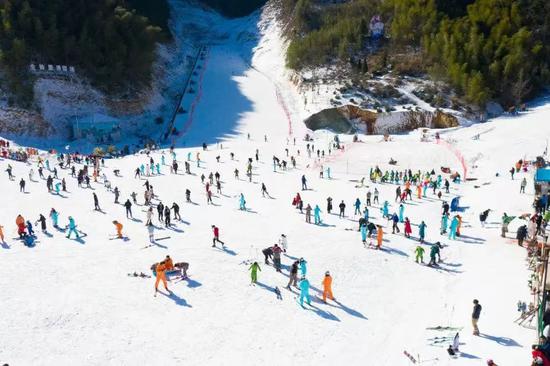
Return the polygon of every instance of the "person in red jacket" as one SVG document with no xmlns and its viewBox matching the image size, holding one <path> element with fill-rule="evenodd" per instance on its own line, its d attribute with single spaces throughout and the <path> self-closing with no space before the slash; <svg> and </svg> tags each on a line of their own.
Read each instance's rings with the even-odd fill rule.
<svg viewBox="0 0 550 366">
<path fill-rule="evenodd" d="M 406 216 L 404 226 L 405 226 L 404 231 L 405 237 L 410 238 L 412 231 L 410 220 Z"/>
<path fill-rule="evenodd" d="M 532 348 L 532 356 L 534 361 L 538 361 L 538 365 L 549 366 L 550 366 L 550 361 L 543 352 L 539 349 L 538 345 L 533 345 Z M 540 360 L 542 360 L 542 363 L 540 363 Z"/>
<path fill-rule="evenodd" d="M 224 246 L 224 242 L 219 239 L 219 229 L 217 226 L 213 225 L 212 226 L 213 234 L 214 236 L 212 242 L 213 240 L 213 244 L 212 247 L 214 247 L 216 246 L 216 242 L 218 242 L 222 244 L 222 246 Z"/>
</svg>

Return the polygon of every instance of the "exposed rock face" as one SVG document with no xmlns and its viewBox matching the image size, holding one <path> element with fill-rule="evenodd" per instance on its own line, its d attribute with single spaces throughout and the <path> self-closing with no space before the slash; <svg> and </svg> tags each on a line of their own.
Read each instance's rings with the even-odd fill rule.
<svg viewBox="0 0 550 366">
<path fill-rule="evenodd" d="M 439 110 L 435 112 L 425 111 L 409 111 L 389 113 L 377 113 L 369 110 L 365 110 L 353 105 L 346 105 L 341 107 L 325 109 L 309 117 L 305 122 L 307 127 L 312 130 L 325 129 L 331 130 L 336 133 L 351 133 L 359 131 L 363 131 L 367 134 L 378 134 L 407 132 L 419 128 L 447 128 L 459 126 L 458 119 L 454 116 Z"/>
</svg>

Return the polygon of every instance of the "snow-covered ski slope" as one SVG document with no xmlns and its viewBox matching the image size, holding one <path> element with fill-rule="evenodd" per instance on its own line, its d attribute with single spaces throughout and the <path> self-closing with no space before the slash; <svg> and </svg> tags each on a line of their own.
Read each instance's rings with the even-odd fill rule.
<svg viewBox="0 0 550 366">
<path fill-rule="evenodd" d="M 124 209 L 98 181 L 89 189 L 80 188 L 67 170 L 59 169 L 59 177 L 67 180 L 68 192 L 49 194 L 34 165 L 36 182 L 27 182 L 27 193 L 19 193 L 18 179 L 28 179 L 29 165 L 6 160 L 0 160 L 2 203 L 1 221 L 7 242 L 0 249 L 0 362 L 17 365 L 410 365 L 405 350 L 423 365 L 483 365 L 489 357 L 499 365 L 526 365 L 535 331 L 516 326 L 516 301 L 530 299 L 524 249 L 501 237 L 498 223 L 503 212 L 513 215 L 530 211 L 533 195 L 530 183 L 526 194 L 519 195 L 519 178 L 526 176 L 531 184 L 531 172 L 510 179 L 507 172 L 517 159 L 534 157 L 543 151 L 549 134 L 550 103 L 544 101 L 519 117 L 495 119 L 484 124 L 442 132 L 442 138 L 452 142 L 473 168 L 468 175 L 478 180 L 452 186 L 444 201 L 460 195 L 463 214 L 462 236 L 454 242 L 439 234 L 441 203 L 429 190 L 426 199 L 407 201 L 405 214 L 413 223 L 413 239 L 391 234 L 391 226 L 381 215 L 378 204 L 370 209 L 371 220 L 384 227 L 383 252 L 363 248 L 352 206 L 357 196 L 364 203 L 367 190 L 380 189 L 380 202 L 390 201 L 390 212 L 398 211 L 394 199 L 395 185 L 369 183 L 369 188 L 355 187 L 374 165 L 388 170 L 390 157 L 398 161 L 396 169 L 429 170 L 445 166 L 461 170 L 454 153 L 433 142 L 420 142 L 420 133 L 392 137 L 392 142 L 381 142 L 381 136 L 360 136 L 360 143 L 351 143 L 351 136 L 343 137 L 346 151 L 335 151 L 320 162 L 307 156 L 299 110 L 292 104 L 292 90 L 283 82 L 282 43 L 273 32 L 269 11 L 262 16 L 257 45 L 244 57 L 249 44 L 234 36 L 210 45 L 200 98 L 189 133 L 177 140 L 177 159 L 182 171 L 188 152 L 192 152 L 191 175 L 171 175 L 168 166 L 162 166 L 162 175 L 147 178 L 163 204 L 179 203 L 183 220 L 165 230 L 155 217 L 157 244 L 148 248 L 145 206 L 133 206 L 134 220 L 126 219 Z M 65 226 L 69 215 L 75 218 L 79 230 L 88 234 L 80 241 L 67 239 L 48 222 L 49 235 L 42 234 L 35 224 L 38 240 L 36 247 L 27 249 L 16 238 L 15 217 L 20 214 L 33 223 L 41 212 L 45 217 L 53 206 L 60 214 L 60 225 Z M 313 296 L 317 297 L 325 271 L 331 271 L 336 302 L 322 303 L 317 299 L 303 309 L 296 302 L 297 292 L 284 289 L 293 259 L 306 258 Z M 135 191 L 142 205 L 145 179 L 134 179 L 134 169 L 149 160 L 142 154 L 108 161 L 102 171 L 121 192 L 121 204 Z M 168 284 L 174 295 L 154 295 L 154 279 L 128 277 L 134 271 L 150 274 L 149 267 L 169 254 L 177 262 L 190 262 L 189 279 Z M 445 243 L 439 270 L 414 263 L 414 253 L 420 220 L 427 222 L 427 241 Z M 275 243 L 283 232 L 288 236 L 289 250 L 283 257 L 282 274 L 263 264 L 262 249 Z M 290 202 L 298 191 L 306 204 L 321 205 L 323 225 L 308 224 Z M 433 343 L 434 338 L 454 336 L 454 331 L 434 331 L 426 328 L 441 326 L 461 329 L 461 357 L 451 360 L 445 350 L 450 342 Z M 200 174 L 221 173 L 222 194 L 214 194 L 213 205 L 208 205 Z M 484 306 L 479 325 L 482 337 L 471 336 L 470 316 L 474 297 Z M 287 160 L 285 149 L 297 159 L 297 168 L 273 172 L 272 156 Z M 335 208 L 342 199 L 347 205 L 345 218 L 326 214 L 326 197 L 332 196 Z M 212 224 L 218 225 L 227 249 L 211 248 Z M 257 260 L 261 267 L 258 285 L 250 286 L 249 263 Z M 254 161 L 252 183 L 245 176 L 247 160 L 259 149 L 260 162 Z M 329 133 L 316 133 L 315 147 L 328 152 Z M 129 240 L 108 240 L 116 234 L 112 220 L 119 220 Z M 480 228 L 478 214 L 491 207 L 487 228 Z M 331 168 L 333 180 L 319 179 L 319 165 Z M 102 212 L 93 211 L 92 191 L 98 195 Z M 238 195 L 244 193 L 248 211 L 239 211 Z M 4 170 L 11 163 L 16 179 L 10 182 Z M 301 192 L 301 176 L 306 175 L 310 189 Z M 272 198 L 262 198 L 260 187 L 264 182 Z M 185 203 L 185 188 L 191 189 L 192 204 Z M 211 143 L 205 152 L 198 146 L 204 141 Z M 277 299 L 274 287 L 281 289 L 282 300 Z M 199 152 L 202 163 L 198 169 L 195 154 Z M 161 151 L 150 155 L 160 162 Z M 115 177 L 113 169 L 120 169 L 122 177 Z M 240 179 L 233 178 L 236 167 L 240 172 Z"/>
</svg>

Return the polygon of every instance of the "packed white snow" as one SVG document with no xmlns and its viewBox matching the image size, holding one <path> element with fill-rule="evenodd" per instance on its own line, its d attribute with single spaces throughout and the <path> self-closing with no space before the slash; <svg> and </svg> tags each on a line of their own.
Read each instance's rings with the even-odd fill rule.
<svg viewBox="0 0 550 366">
<path fill-rule="evenodd" d="M 550 102 L 542 101 L 524 114 L 442 132 L 440 136 L 464 156 L 469 169 L 468 176 L 477 180 L 451 185 L 450 195 L 443 193 L 442 201 L 459 196 L 463 220 L 460 238 L 454 241 L 439 233 L 442 202 L 428 189 L 428 197 L 406 202 L 405 214 L 413 224 L 413 238 L 391 234 L 391 224 L 381 217 L 379 203 L 370 208 L 371 221 L 384 227 L 383 251 L 364 248 L 352 204 L 359 197 L 363 209 L 367 190 L 380 190 L 380 203 L 388 199 L 391 213 L 399 208 L 394 201 L 396 184 L 373 184 L 368 180 L 369 168 L 431 171 L 446 167 L 462 173 L 461 165 L 452 150 L 433 141 L 420 143 L 420 130 L 383 142 L 381 136 L 359 136 L 360 142 L 352 143 L 352 136 L 340 136 L 346 149 L 328 152 L 332 134 L 318 131 L 313 142 L 303 141 L 306 130 L 284 75 L 283 42 L 264 26 L 256 34 L 261 49 L 249 47 L 255 42 L 235 36 L 208 46 L 208 60 L 201 84 L 201 94 L 186 134 L 174 139 L 180 175 L 171 174 L 167 165 L 161 166 L 161 175 L 134 179 L 134 170 L 150 160 L 144 153 L 106 161 L 102 171 L 121 192 L 121 204 L 136 191 L 139 204 L 132 207 L 134 219 L 126 219 L 124 206 L 114 203 L 114 194 L 104 189 L 102 177 L 89 188 L 79 188 L 69 169 L 56 168 L 67 183 L 67 193 L 49 194 L 44 180 L 38 178 L 36 160 L 29 164 L 0 159 L 2 202 L 0 220 L 6 239 L 0 250 L 0 310 L 0 362 L 15 365 L 175 365 L 412 365 L 409 354 L 421 365 L 483 365 L 490 357 L 499 365 L 528 365 L 535 331 L 518 326 L 517 300 L 530 301 L 525 249 L 517 246 L 514 240 L 500 238 L 500 215 L 530 212 L 533 196 L 531 171 L 510 178 L 507 172 L 518 159 L 532 159 L 544 151 L 550 132 Z M 27 248 L 17 238 L 15 219 L 18 213 L 34 223 L 41 212 L 47 217 L 51 208 L 58 210 L 62 228 L 71 215 L 85 236 L 80 241 L 65 238 L 65 233 L 53 228 L 48 217 L 48 235 L 35 224 L 38 239 L 35 248 Z M 143 195 L 146 178 L 164 205 L 180 204 L 182 220 L 165 229 L 154 214 L 156 245 L 149 246 Z M 168 282 L 172 294 L 154 295 L 154 278 L 131 277 L 132 272 L 151 274 L 150 266 L 169 254 L 175 262 L 190 262 L 189 279 Z M 294 259 L 306 258 L 313 302 L 303 308 L 297 302 L 297 290 L 287 291 L 288 271 Z M 443 242 L 442 263 L 438 269 L 414 263 L 420 220 L 427 222 L 427 243 Z M 263 263 L 262 249 L 275 244 L 282 233 L 288 236 L 289 249 L 282 259 L 282 274 Z M 291 202 L 298 191 L 305 203 L 322 207 L 322 225 L 308 224 Z M 207 204 L 205 188 L 199 176 L 220 172 L 223 193 L 214 193 L 213 204 Z M 335 300 L 324 304 L 318 298 L 325 271 L 331 271 Z M 483 305 L 479 324 L 481 336 L 472 336 L 471 315 L 474 297 Z M 326 197 L 332 197 L 335 208 L 343 199 L 347 206 L 345 219 L 326 212 Z M 460 357 L 452 360 L 445 351 L 457 331 L 461 334 Z M 250 283 L 249 264 L 257 260 L 261 267 L 257 286 Z M 226 248 L 211 246 L 213 224 L 218 226 Z M 257 14 L 240 22 L 226 23 L 249 33 Z M 112 220 L 120 221 L 129 240 L 110 240 L 116 233 Z M 326 158 L 307 157 L 307 143 L 324 152 Z M 273 169 L 273 155 L 288 162 L 288 170 Z M 167 149 L 149 155 L 158 163 L 164 153 L 168 165 L 172 159 Z M 480 226 L 478 214 L 492 208 L 486 228 Z M 331 168 L 332 179 L 319 178 L 320 166 Z M 247 159 L 253 158 L 252 182 L 245 176 Z M 518 192 L 522 176 L 530 181 L 525 195 Z M 102 212 L 94 211 L 92 192 L 97 193 Z M 181 172 L 190 152 L 191 175 Z M 245 195 L 247 211 L 239 210 L 239 194 Z M 5 168 L 12 165 L 15 179 L 9 182 Z M 309 189 L 301 192 L 301 176 L 307 177 Z M 19 179 L 27 181 L 26 193 L 19 192 Z M 265 184 L 271 197 L 261 197 L 261 183 Z M 185 189 L 190 189 L 193 203 L 185 203 Z M 298 160 L 294 170 L 285 152 Z M 29 169 L 34 169 L 35 182 L 28 182 Z M 55 156 L 43 154 L 54 168 Z M 273 14 L 265 10 L 260 24 Z M 368 187 L 356 187 L 363 176 Z M 283 299 L 277 299 L 274 288 L 279 287 Z M 207 151 L 202 151 L 201 142 L 209 143 Z M 195 154 L 200 153 L 200 168 Z M 437 331 L 433 327 L 451 328 Z"/>
</svg>

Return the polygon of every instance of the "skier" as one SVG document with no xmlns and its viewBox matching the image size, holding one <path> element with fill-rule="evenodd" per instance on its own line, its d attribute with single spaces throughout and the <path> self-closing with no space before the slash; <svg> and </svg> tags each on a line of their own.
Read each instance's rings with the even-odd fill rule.
<svg viewBox="0 0 550 366">
<path fill-rule="evenodd" d="M 150 206 L 146 214 L 146 225 L 152 225 L 153 208 L 151 207 Z"/>
<path fill-rule="evenodd" d="M 117 238 L 122 239 L 123 237 L 122 231 L 123 225 L 117 221 L 115 219 L 112 223 L 114 224 L 117 232 Z"/>
<path fill-rule="evenodd" d="M 155 297 L 158 290 L 158 286 L 160 281 L 162 281 L 164 287 L 167 292 L 172 292 L 168 289 L 167 285 L 166 274 L 166 265 L 165 261 L 161 261 L 161 262 L 156 264 L 155 269 L 156 276 L 155 287 Z"/>
<path fill-rule="evenodd" d="M 93 194 L 94 206 L 94 210 L 99 211 L 101 211 L 101 209 L 99 205 L 98 198 L 95 192 Z"/>
<path fill-rule="evenodd" d="M 246 203 L 243 192 L 242 194 L 241 192 L 239 202 L 239 209 L 245 211 L 246 209 Z"/>
<path fill-rule="evenodd" d="M 479 215 L 480 222 L 482 227 L 486 226 L 485 225 L 486 220 L 488 217 L 488 215 L 491 210 L 489 209 L 488 209 L 484 211 Z"/>
<path fill-rule="evenodd" d="M 314 209 L 314 220 L 316 225 L 320 225 L 321 223 L 321 219 L 320 215 L 321 211 L 318 205 L 316 205 Z"/>
<path fill-rule="evenodd" d="M 458 219 L 455 215 L 451 221 L 451 223 L 449 229 L 450 230 L 448 238 L 452 240 L 456 240 L 456 233 L 458 226 Z"/>
<path fill-rule="evenodd" d="M 277 245 L 279 244 L 275 244 L 272 249 L 273 253 L 273 258 L 274 266 L 277 272 L 281 272 L 281 255 L 282 249 Z"/>
<path fill-rule="evenodd" d="M 482 309 L 482 307 L 477 299 L 474 299 L 473 302 L 474 306 L 473 308 L 472 317 L 473 335 L 479 336 L 480 334 L 478 326 L 479 316 L 480 318 L 480 313 Z"/>
<path fill-rule="evenodd" d="M 4 235 L 3 230 L 4 226 L 0 225 L 0 239 L 2 243 L 5 243 Z"/>
<path fill-rule="evenodd" d="M 402 223 L 404 222 L 404 212 L 405 208 L 403 204 L 400 204 L 399 209 L 399 222 Z"/>
<path fill-rule="evenodd" d="M 392 222 L 392 234 L 395 234 L 395 232 L 400 233 L 400 230 L 398 226 L 399 220 L 398 214 L 394 213 L 391 218 Z"/>
<path fill-rule="evenodd" d="M 258 263 L 256 262 L 255 262 L 250 266 L 249 270 L 251 271 L 251 281 L 253 284 L 257 283 L 257 274 L 258 270 L 261 271 L 261 269 Z"/>
<path fill-rule="evenodd" d="M 385 218 L 389 217 L 389 205 L 388 201 L 384 201 L 383 207 L 382 210 L 382 214 L 383 218 Z"/>
<path fill-rule="evenodd" d="M 298 275 L 298 267 L 299 263 L 298 261 L 294 261 L 292 265 L 290 270 L 289 281 L 286 287 L 286 288 L 290 290 L 291 286 L 297 287 Z"/>
<path fill-rule="evenodd" d="M 190 197 L 191 191 L 188 189 L 186 189 L 185 193 L 186 197 L 186 201 L 189 203 L 191 202 L 191 198 Z"/>
<path fill-rule="evenodd" d="M 118 199 L 119 201 L 120 192 L 117 186 L 116 188 L 115 186 L 114 191 L 115 199 L 114 203 L 118 203 L 117 204 L 119 203 Z"/>
<path fill-rule="evenodd" d="M 153 243 L 155 242 L 154 237 L 154 227 L 150 222 L 147 226 L 148 234 L 149 236 L 149 240 L 152 244 Z"/>
<path fill-rule="evenodd" d="M 43 233 L 47 232 L 46 221 L 46 219 L 41 213 L 38 218 L 37 223 L 40 223 L 41 229 L 41 230 Z"/>
<path fill-rule="evenodd" d="M 441 261 L 440 254 L 440 243 L 438 242 L 434 244 L 433 244 L 430 249 L 430 261 L 428 265 L 429 266 L 438 266 L 437 262 L 436 261 L 436 257 L 439 257 L 439 261 Z"/>
<path fill-rule="evenodd" d="M 124 203 L 125 211 L 126 209 L 126 214 L 127 218 L 133 218 L 132 211 L 131 212 L 132 202 L 131 204 L 130 199 L 126 199 L 128 200 Z"/>
<path fill-rule="evenodd" d="M 215 247 L 216 242 L 219 242 L 222 246 L 222 247 L 224 246 L 224 242 L 219 239 L 220 232 L 218 227 L 216 225 L 212 225 L 213 237 L 212 241 L 213 243 L 212 247 Z"/>
<path fill-rule="evenodd" d="M 22 177 L 19 183 L 20 188 L 20 192 L 26 193 L 25 192 L 25 184 L 26 184 L 24 179 Z"/>
<path fill-rule="evenodd" d="M 361 203 L 359 199 L 360 198 L 357 198 L 354 205 L 355 206 L 355 210 L 354 214 L 356 215 L 360 215 L 361 213 L 360 206 L 361 208 Z"/>
<path fill-rule="evenodd" d="M 157 206 L 158 219 L 161 223 L 165 220 L 163 218 L 164 210 L 164 206 L 162 202 L 159 202 L 159 204 Z"/>
<path fill-rule="evenodd" d="M 273 249 L 272 247 L 268 247 L 262 250 L 262 254 L 264 255 L 264 263 L 267 265 L 269 265 L 269 259 L 272 258 L 273 254 Z"/>
<path fill-rule="evenodd" d="M 367 227 L 366 223 L 363 223 L 360 228 L 361 238 L 362 239 L 362 243 L 366 246 L 367 232 Z"/>
<path fill-rule="evenodd" d="M 425 235 L 425 230 L 427 227 L 427 226 L 424 221 L 421 221 L 421 224 L 419 226 L 419 233 L 420 243 L 424 243 Z"/>
<path fill-rule="evenodd" d="M 285 234 L 281 234 L 281 236 L 279 240 L 279 243 L 285 253 L 286 253 L 288 245 L 288 242 L 287 238 Z"/>
<path fill-rule="evenodd" d="M 174 212 L 174 219 L 177 220 L 181 221 L 181 217 L 179 211 L 180 210 L 179 205 L 176 204 L 178 203 L 173 202 L 173 204 L 171 208 Z"/>
<path fill-rule="evenodd" d="M 447 233 L 448 221 L 448 214 L 443 214 L 441 219 L 441 223 L 440 234 L 442 235 Z"/>
<path fill-rule="evenodd" d="M 340 204 L 339 205 L 339 216 L 340 218 L 345 217 L 345 208 L 346 206 L 343 200 L 342 200 Z"/>
<path fill-rule="evenodd" d="M 418 264 L 420 259 L 420 263 L 424 263 L 423 260 L 423 255 L 425 251 L 423 247 L 419 245 L 418 245 L 415 250 L 416 264 L 417 262 Z"/>
<path fill-rule="evenodd" d="M 303 277 L 305 277 L 307 273 L 307 262 L 304 258 L 300 258 L 299 263 L 301 275 Z"/>
<path fill-rule="evenodd" d="M 369 190 L 366 195 L 366 206 L 371 206 L 371 198 L 372 194 L 370 190 Z"/>
<path fill-rule="evenodd" d="M 525 188 L 527 184 L 527 181 L 525 177 L 524 177 L 521 182 L 520 187 L 520 193 L 525 193 Z"/>
<path fill-rule="evenodd" d="M 304 298 L 309 306 L 311 304 L 310 300 L 309 291 L 310 286 L 309 282 L 305 276 L 302 276 L 302 278 L 300 282 L 300 305 L 303 307 Z"/>
<path fill-rule="evenodd" d="M 332 210 L 332 198 L 329 196 L 327 199 L 327 213 L 330 214 Z"/>
<path fill-rule="evenodd" d="M 35 236 L 35 235 L 32 224 L 29 220 L 26 221 L 26 225 L 27 231 L 29 236 Z"/>
<path fill-rule="evenodd" d="M 52 220 L 52 223 L 53 227 L 57 229 L 58 227 L 58 213 L 53 207 L 50 211 L 50 214 L 49 214 Z"/>
<path fill-rule="evenodd" d="M 375 188 L 374 191 L 374 196 L 373 203 L 379 203 L 379 192 L 377 188 Z"/>
<path fill-rule="evenodd" d="M 527 236 L 527 226 L 525 225 L 521 225 L 517 230 L 516 238 L 517 238 L 519 247 L 520 246 L 522 246 L 523 242 Z"/>
<path fill-rule="evenodd" d="M 269 198 L 269 192 L 268 194 L 267 189 L 264 183 L 262 181 L 261 189 L 262 197 L 265 197 L 267 195 Z"/>
<path fill-rule="evenodd" d="M 412 235 L 412 230 L 410 220 L 409 222 L 408 216 L 406 219 L 405 217 L 404 227 L 404 231 L 405 237 L 410 238 L 411 233 Z"/>
<path fill-rule="evenodd" d="M 382 244 L 383 240 L 383 230 L 381 225 L 377 225 L 377 249 L 381 249 Z"/>
<path fill-rule="evenodd" d="M 306 175 L 302 175 L 301 181 L 302 183 L 302 190 L 306 190 L 308 189 L 307 186 L 307 180 L 305 176 Z"/>
<path fill-rule="evenodd" d="M 169 207 L 167 206 L 165 206 L 164 213 L 164 217 L 165 227 L 171 227 L 171 212 Z"/>
<path fill-rule="evenodd" d="M 74 220 L 71 215 L 68 218 L 69 222 L 68 227 L 69 230 L 67 235 L 66 238 L 70 238 L 71 234 L 74 233 L 75 233 L 77 239 L 79 239 L 79 235 L 76 229 L 76 225 Z"/>
<path fill-rule="evenodd" d="M 326 299 L 327 295 L 333 302 L 335 299 L 333 296 L 331 285 L 332 285 L 332 278 L 329 271 L 326 271 L 325 276 L 322 282 L 323 288 L 323 302 L 326 303 Z"/>
<path fill-rule="evenodd" d="M 312 209 L 310 205 L 311 204 L 308 204 L 305 209 L 306 213 L 305 214 L 306 223 L 311 223 L 311 213 Z"/>
</svg>

